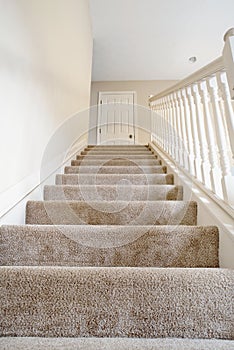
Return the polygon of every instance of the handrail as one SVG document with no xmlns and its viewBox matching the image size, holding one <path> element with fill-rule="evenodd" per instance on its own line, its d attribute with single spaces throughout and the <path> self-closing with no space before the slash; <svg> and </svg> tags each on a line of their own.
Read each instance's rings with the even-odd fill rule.
<svg viewBox="0 0 234 350">
<path fill-rule="evenodd" d="M 152 111 L 151 118 L 151 138 L 152 142 L 173 158 L 178 165 L 183 168 L 206 188 L 212 191 L 215 195 L 223 200 L 228 205 L 234 208 L 234 177 L 233 173 L 234 165 L 234 105 L 231 99 L 234 99 L 234 29 L 230 29 L 225 36 L 225 43 L 222 56 L 174 85 L 149 99 L 149 105 Z"/>
<path fill-rule="evenodd" d="M 210 63 L 204 67 L 182 80 L 165 90 L 158 94 L 153 96 L 149 99 L 149 103 L 150 103 L 158 99 L 168 95 L 173 92 L 182 88 L 186 87 L 192 83 L 200 81 L 217 72 L 225 69 L 224 61 L 222 56 L 220 56 L 220 57 Z"/>
</svg>

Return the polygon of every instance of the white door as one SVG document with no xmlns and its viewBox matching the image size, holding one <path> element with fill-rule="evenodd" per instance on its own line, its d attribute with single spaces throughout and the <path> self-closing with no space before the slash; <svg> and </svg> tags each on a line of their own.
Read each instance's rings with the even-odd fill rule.
<svg viewBox="0 0 234 350">
<path fill-rule="evenodd" d="M 135 100 L 135 92 L 100 92 L 99 95 L 98 118 L 97 139 L 97 144 L 135 144 L 135 110 L 134 106 Z"/>
</svg>

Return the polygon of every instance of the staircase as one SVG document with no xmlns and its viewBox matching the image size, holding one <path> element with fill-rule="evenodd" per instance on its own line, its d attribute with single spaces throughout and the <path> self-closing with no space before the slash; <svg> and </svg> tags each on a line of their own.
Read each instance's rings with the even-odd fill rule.
<svg viewBox="0 0 234 350">
<path fill-rule="evenodd" d="M 234 349 L 233 298 L 233 271 L 219 268 L 218 250 L 219 242 L 219 232 L 215 226 L 203 227 L 197 226 L 197 206 L 195 202 L 183 201 L 183 188 L 174 184 L 174 179 L 158 157 L 146 146 L 88 146 L 65 170 L 63 175 L 56 175 L 56 185 L 44 187 L 44 201 L 28 201 L 26 209 L 26 225 L 2 226 L 0 247 L 1 273 L 1 330 L 0 349 L 7 349 L 132 349 L 159 350 L 180 349 L 218 350 Z"/>
</svg>

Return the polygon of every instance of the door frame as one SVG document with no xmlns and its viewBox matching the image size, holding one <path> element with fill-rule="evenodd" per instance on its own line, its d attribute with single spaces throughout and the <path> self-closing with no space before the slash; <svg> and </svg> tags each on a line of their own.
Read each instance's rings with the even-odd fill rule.
<svg viewBox="0 0 234 350">
<path fill-rule="evenodd" d="M 98 109 L 96 134 L 97 136 L 97 145 L 101 144 L 100 143 L 100 131 L 99 133 L 100 128 L 101 106 L 101 102 L 103 98 L 104 95 L 117 94 L 115 95 L 132 94 L 133 96 L 133 118 L 134 126 L 133 124 L 134 134 L 134 144 L 136 144 L 138 139 L 138 128 L 136 128 L 137 114 L 137 107 L 136 109 L 137 103 L 137 95 L 136 91 L 99 91 L 98 94 Z"/>
</svg>

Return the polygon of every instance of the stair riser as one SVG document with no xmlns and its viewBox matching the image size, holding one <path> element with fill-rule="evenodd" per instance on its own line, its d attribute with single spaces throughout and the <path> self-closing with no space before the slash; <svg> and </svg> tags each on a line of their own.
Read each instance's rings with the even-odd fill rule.
<svg viewBox="0 0 234 350">
<path fill-rule="evenodd" d="M 26 224 L 49 225 L 78 225 L 82 224 L 89 225 L 197 225 L 197 205 L 193 202 L 172 201 L 124 202 L 78 202 L 72 201 L 62 202 L 58 201 L 38 202 L 31 201 L 27 203 L 26 212 Z"/>
<path fill-rule="evenodd" d="M 79 166 L 69 166 L 65 167 L 64 173 L 67 174 L 90 173 L 97 174 L 162 174 L 166 173 L 167 169 L 166 167 L 158 166 L 119 166 L 115 165 L 113 166 L 109 165 L 105 166 L 86 166 L 83 165 Z"/>
<path fill-rule="evenodd" d="M 128 156 L 135 155 L 150 155 L 154 154 L 152 152 L 148 150 L 142 151 L 117 151 L 119 150 L 113 151 L 97 150 L 93 150 L 91 151 L 83 151 L 79 154 L 84 155 L 88 155 L 86 154 L 93 155 L 115 155 L 119 156 L 124 155 L 122 156 L 126 155 Z"/>
<path fill-rule="evenodd" d="M 176 229 L 172 226 L 166 227 L 162 226 L 149 228 L 145 226 L 140 227 L 106 226 L 59 226 L 55 227 L 41 226 L 5 226 L 0 229 L 0 265 L 37 266 L 92 266 L 103 267 L 107 266 L 156 267 L 218 267 L 218 249 L 219 239 L 217 227 L 196 227 L 182 226 Z"/>
<path fill-rule="evenodd" d="M 148 149 L 129 149 L 125 148 L 121 149 L 104 149 L 100 148 L 102 149 L 87 149 L 83 151 L 81 151 L 83 155 L 84 154 L 89 154 L 94 153 L 94 154 L 98 153 L 105 154 L 115 153 L 126 154 L 133 154 L 131 155 L 138 154 L 153 154 L 151 153 L 153 152 Z"/>
<path fill-rule="evenodd" d="M 113 174 L 95 174 L 95 176 L 92 174 L 72 174 L 62 175 L 58 174 L 56 177 L 56 184 L 59 185 L 118 185 L 120 184 L 129 186 L 130 184 L 139 186 L 144 185 L 166 185 L 164 184 L 170 185 L 174 185 L 174 178 L 173 174 Z"/>
<path fill-rule="evenodd" d="M 103 200 L 110 201 L 122 200 L 135 201 L 148 200 L 152 201 L 159 200 L 183 200 L 183 190 L 182 186 L 165 186 L 161 185 L 155 186 L 97 186 L 76 186 L 72 187 L 66 186 L 44 186 L 44 200 L 64 200 L 93 201 Z"/>
<path fill-rule="evenodd" d="M 207 269 L 192 269 L 110 268 L 50 268 L 38 267 L 32 268 L 2 267 L 0 271 L 1 290 L 0 301 L 5 316 L 1 326 L 1 335 L 16 336 L 73 337 L 133 337 L 156 338 L 160 337 L 179 338 L 212 338 L 231 339 L 233 329 L 230 325 L 230 308 L 233 296 L 233 274 L 231 270 Z"/>
<path fill-rule="evenodd" d="M 92 160 L 99 160 L 97 159 L 105 160 L 112 160 L 116 158 L 117 159 L 121 158 L 134 161 L 135 160 L 143 159 L 152 160 L 156 160 L 157 157 L 153 155 L 115 155 L 104 155 L 92 155 L 86 154 L 88 155 L 79 155 L 75 158 L 78 160 L 84 160 L 82 159 Z"/>
<path fill-rule="evenodd" d="M 153 160 L 141 159 L 137 160 L 117 159 L 103 159 L 91 160 L 86 158 L 82 160 L 72 160 L 71 163 L 72 166 L 128 166 L 140 167 L 143 166 L 157 166 L 161 165 L 161 161 L 159 160 Z"/>
<path fill-rule="evenodd" d="M 134 149 L 149 149 L 148 145 L 88 145 L 85 149 L 117 149 Z"/>
</svg>

